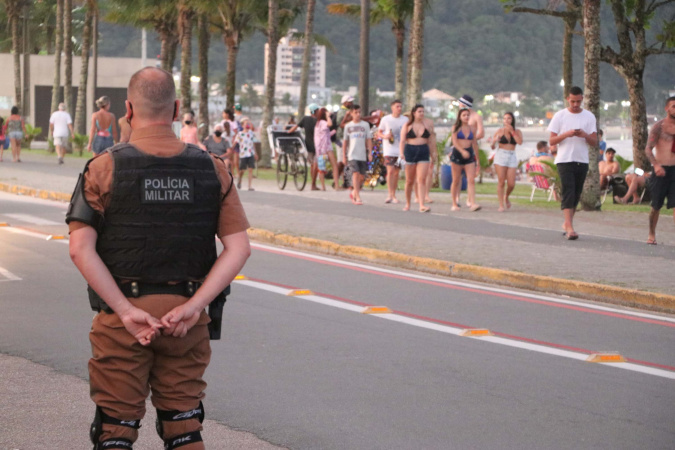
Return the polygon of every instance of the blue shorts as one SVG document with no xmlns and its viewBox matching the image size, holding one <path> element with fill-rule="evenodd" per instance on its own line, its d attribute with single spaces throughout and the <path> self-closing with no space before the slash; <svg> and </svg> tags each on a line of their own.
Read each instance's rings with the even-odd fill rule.
<svg viewBox="0 0 675 450">
<path fill-rule="evenodd" d="M 420 163 L 428 163 L 430 160 L 430 152 L 429 148 L 427 144 L 420 145 L 416 145 L 406 144 L 404 150 L 404 157 L 406 164 L 410 165 Z"/>
<path fill-rule="evenodd" d="M 93 142 L 92 149 L 95 154 L 99 154 L 108 148 L 112 147 L 114 144 L 113 137 L 109 136 L 105 137 L 96 135 Z"/>
</svg>

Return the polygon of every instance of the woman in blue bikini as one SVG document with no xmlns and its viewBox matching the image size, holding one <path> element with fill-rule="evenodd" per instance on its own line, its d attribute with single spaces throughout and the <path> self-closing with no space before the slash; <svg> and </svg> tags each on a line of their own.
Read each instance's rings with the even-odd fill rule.
<svg viewBox="0 0 675 450">
<path fill-rule="evenodd" d="M 471 211 L 477 211 L 481 209 L 481 206 L 475 203 L 475 184 L 476 156 L 478 149 L 477 142 L 474 134 L 469 124 L 470 112 L 469 108 L 464 108 L 459 111 L 457 119 L 453 129 L 452 140 L 453 146 L 452 153 L 450 157 L 452 174 L 451 194 L 453 203 L 451 211 L 456 211 L 460 210 L 459 196 L 463 170 L 465 171 L 468 183 L 468 200 L 467 205 Z"/>
</svg>

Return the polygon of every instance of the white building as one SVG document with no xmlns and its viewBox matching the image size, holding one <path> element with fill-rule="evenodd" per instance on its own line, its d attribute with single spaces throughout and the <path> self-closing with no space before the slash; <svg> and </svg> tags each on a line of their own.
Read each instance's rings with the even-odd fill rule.
<svg viewBox="0 0 675 450">
<path fill-rule="evenodd" d="M 298 101 L 300 94 L 300 82 L 302 71 L 302 63 L 304 48 L 303 41 L 292 37 L 298 31 L 292 28 L 286 36 L 281 39 L 277 48 L 276 86 L 275 93 L 278 98 L 288 93 L 294 101 Z M 325 104 L 331 100 L 332 89 L 325 87 L 326 79 L 326 47 L 317 45 L 313 45 L 310 55 L 310 64 L 307 102 L 312 103 Z M 268 73 L 267 60 L 269 48 L 265 43 L 265 81 Z"/>
</svg>

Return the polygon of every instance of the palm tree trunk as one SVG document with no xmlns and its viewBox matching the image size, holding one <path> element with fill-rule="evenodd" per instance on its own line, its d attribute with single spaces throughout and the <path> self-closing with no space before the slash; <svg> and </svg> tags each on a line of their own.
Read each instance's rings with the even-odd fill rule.
<svg viewBox="0 0 675 450">
<path fill-rule="evenodd" d="M 228 51 L 227 58 L 226 88 L 226 107 L 231 108 L 235 105 L 235 100 L 236 72 L 237 57 L 239 49 L 237 35 L 233 36 L 224 36 L 224 40 Z"/>
<path fill-rule="evenodd" d="M 411 31 L 412 38 L 410 51 L 412 54 L 411 69 L 410 90 L 408 94 L 408 103 L 411 108 L 421 97 L 424 41 L 424 24 L 425 0 L 414 0 L 414 8 Z"/>
<path fill-rule="evenodd" d="M 413 39 L 414 37 L 411 31 L 408 41 L 408 52 L 406 66 L 406 89 L 405 93 L 406 97 L 404 101 L 404 108 L 411 109 L 413 105 L 409 104 L 409 101 L 408 101 L 412 87 L 412 67 L 413 59 L 412 61 L 413 52 L 412 54 L 413 44 Z"/>
<path fill-rule="evenodd" d="M 268 26 L 267 30 L 268 38 L 267 67 L 267 77 L 265 81 L 266 88 L 265 93 L 265 105 L 261 132 L 261 144 L 260 167 L 271 167 L 271 149 L 266 134 L 267 127 L 272 123 L 274 113 L 276 72 L 277 62 L 277 50 L 279 39 L 278 20 L 279 22 L 278 11 L 279 7 L 278 0 L 268 0 Z M 305 47 L 304 54 L 307 55 L 309 46 Z M 308 40 L 305 40 L 306 45 Z"/>
<path fill-rule="evenodd" d="M 73 47 L 72 38 L 72 0 L 64 0 L 63 28 L 64 36 L 64 48 L 65 58 L 64 62 L 65 66 L 64 81 L 64 102 L 66 107 L 66 111 L 73 115 L 72 92 L 72 51 Z"/>
<path fill-rule="evenodd" d="M 633 153 L 634 163 L 635 167 L 639 167 L 647 170 L 650 166 L 644 150 L 647 144 L 648 134 L 646 103 L 644 93 L 643 75 L 645 59 L 636 63 L 635 68 L 635 72 L 627 72 L 622 75 L 628 88 L 630 105 L 630 111 L 632 131 Z"/>
<path fill-rule="evenodd" d="M 316 0 L 307 0 L 307 12 L 305 30 L 303 55 L 302 70 L 300 84 L 300 92 L 298 110 L 298 117 L 303 117 L 307 101 L 310 66 L 310 59 L 312 47 L 313 24 L 314 20 L 314 15 Z"/>
<path fill-rule="evenodd" d="M 12 1 L 13 7 L 11 10 L 9 1 L 7 5 L 7 11 L 9 16 L 10 22 L 12 41 L 12 46 L 14 69 L 14 79 L 15 95 L 14 102 L 16 106 L 20 107 L 22 104 L 22 90 L 21 67 L 21 42 L 19 34 L 19 21 L 18 4 L 16 1 Z"/>
<path fill-rule="evenodd" d="M 403 63 L 405 40 L 405 23 L 401 22 L 397 22 L 392 28 L 394 34 L 396 39 L 396 51 L 395 74 L 395 99 L 402 99 L 403 93 L 403 79 L 404 75 L 403 68 Z"/>
<path fill-rule="evenodd" d="M 96 98 L 96 92 L 98 85 L 98 46 L 99 34 L 98 30 L 99 22 L 99 15 L 98 6 L 97 4 L 93 12 L 92 35 L 92 58 L 93 62 L 92 67 L 92 80 L 93 88 L 92 90 L 94 98 Z"/>
<path fill-rule="evenodd" d="M 52 91 L 51 107 L 50 112 L 56 111 L 60 102 L 61 66 L 61 54 L 63 50 L 63 24 L 64 4 L 64 0 L 56 0 L 56 16 L 55 20 L 56 24 L 55 28 L 54 69 L 54 77 Z M 54 150 L 53 144 L 50 144 L 50 151 Z M 51 130 L 49 133 L 49 137 L 51 137 Z"/>
<path fill-rule="evenodd" d="M 80 77 L 78 90 L 74 123 L 76 132 L 82 134 L 86 134 L 86 103 L 89 59 L 89 55 L 91 43 L 91 29 L 93 17 L 94 2 L 90 0 L 86 5 L 86 10 L 83 30 L 82 35 L 82 44 Z"/>
<path fill-rule="evenodd" d="M 199 119 L 200 125 L 199 132 L 200 140 L 205 139 L 209 133 L 208 95 L 208 54 L 210 42 L 209 25 L 208 15 L 200 14 L 198 18 L 198 31 L 199 53 L 198 59 L 199 61 L 199 72 L 200 76 L 199 87 L 199 95 L 200 99 L 199 112 Z"/>
<path fill-rule="evenodd" d="M 182 112 L 186 113 L 191 111 L 191 50 L 192 24 L 194 15 L 194 11 L 185 5 L 183 0 L 179 7 L 179 17 L 178 22 L 181 47 L 181 76 L 180 87 Z"/>
<path fill-rule="evenodd" d="M 159 33 L 161 41 L 160 59 L 161 63 L 161 68 L 166 71 L 171 72 L 171 64 L 169 60 L 170 53 L 171 49 L 171 42 L 173 38 L 165 31 L 160 31 Z"/>
<path fill-rule="evenodd" d="M 576 18 L 566 18 L 564 21 L 563 47 L 562 52 L 563 74 L 563 106 L 565 104 L 569 89 L 573 86 L 573 66 L 572 55 L 573 33 L 576 22 Z"/>
<path fill-rule="evenodd" d="M 599 61 L 601 49 L 600 38 L 600 0 L 585 0 L 583 8 L 584 38 L 585 45 L 584 60 L 584 80 L 585 90 L 584 103 L 587 109 L 595 115 L 597 123 L 599 123 L 599 103 L 600 97 L 599 74 Z M 598 161 L 598 145 L 589 148 L 589 170 L 585 182 L 581 200 L 582 208 L 587 211 L 599 210 L 601 206 L 600 201 L 600 195 Z"/>
<path fill-rule="evenodd" d="M 362 114 L 368 115 L 369 91 L 369 44 L 370 22 L 370 0 L 361 0 L 361 20 L 360 25 L 361 31 L 360 40 L 359 85 L 359 102 L 361 106 Z"/>
</svg>

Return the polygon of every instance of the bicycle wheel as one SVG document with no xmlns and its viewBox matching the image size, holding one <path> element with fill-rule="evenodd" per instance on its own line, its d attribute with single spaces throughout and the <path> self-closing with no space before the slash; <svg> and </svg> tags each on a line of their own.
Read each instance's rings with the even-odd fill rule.
<svg viewBox="0 0 675 450">
<path fill-rule="evenodd" d="M 278 157 L 277 164 L 277 169 L 276 174 L 277 178 L 277 182 L 279 189 L 283 190 L 286 186 L 288 174 L 288 157 L 285 153 L 281 153 Z"/>
<path fill-rule="evenodd" d="M 295 167 L 293 172 L 295 187 L 296 185 L 297 190 L 301 191 L 305 188 L 307 180 L 307 160 L 303 154 L 298 154 L 295 163 Z"/>
</svg>

